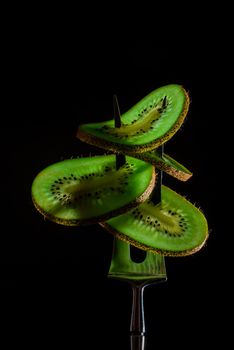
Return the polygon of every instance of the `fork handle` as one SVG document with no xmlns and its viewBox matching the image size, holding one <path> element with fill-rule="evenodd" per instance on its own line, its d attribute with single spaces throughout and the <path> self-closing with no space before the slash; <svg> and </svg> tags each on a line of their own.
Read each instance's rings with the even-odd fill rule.
<svg viewBox="0 0 234 350">
<path fill-rule="evenodd" d="M 143 295 L 145 286 L 139 285 L 133 285 L 132 288 L 133 294 L 131 319 L 130 328 L 131 349 L 134 350 L 144 350 L 145 346 L 145 329 L 144 308 L 144 304 Z"/>
<path fill-rule="evenodd" d="M 141 335 L 131 335 L 130 338 L 131 346 L 131 350 L 144 350 L 145 348 L 145 336 Z"/>
</svg>

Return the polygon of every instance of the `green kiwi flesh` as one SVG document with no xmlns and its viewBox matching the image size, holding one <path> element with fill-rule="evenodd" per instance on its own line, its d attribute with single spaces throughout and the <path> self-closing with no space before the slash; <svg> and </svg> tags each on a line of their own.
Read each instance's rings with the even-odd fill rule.
<svg viewBox="0 0 234 350">
<path fill-rule="evenodd" d="M 50 165 L 39 173 L 34 180 L 32 186 L 32 197 L 35 207 L 47 218 L 60 224 L 71 226 L 98 222 L 122 213 L 147 199 L 154 187 L 155 175 L 154 167 L 150 164 L 138 159 L 130 157 L 126 157 L 126 162 L 120 169 L 116 170 L 116 155 L 108 155 L 66 160 Z"/>
<path fill-rule="evenodd" d="M 161 193 L 162 199 L 160 203 L 156 205 L 149 200 L 129 212 L 109 220 L 100 224 L 110 232 L 119 238 L 139 248 L 168 256 L 184 256 L 192 254 L 198 251 L 204 244 L 208 236 L 208 229 L 207 222 L 201 211 L 183 197 L 167 187 L 163 185 L 161 189 Z"/>
<path fill-rule="evenodd" d="M 164 153 L 163 153 L 162 157 L 159 153 L 156 148 L 156 150 L 146 152 L 134 155 L 138 158 L 148 162 L 154 165 L 156 169 L 161 170 L 174 177 L 182 181 L 187 181 L 193 174 L 184 166 L 168 155 Z"/>
<path fill-rule="evenodd" d="M 122 152 L 130 155 L 137 152 L 145 152 L 156 148 L 170 139 L 181 126 L 187 113 L 189 105 L 189 98 L 187 93 L 182 86 L 174 84 L 160 87 L 149 94 L 129 110 L 121 116 L 121 120 L 122 124 L 119 128 L 115 128 L 114 120 L 96 123 L 84 124 L 78 127 L 77 137 L 83 141 L 96 146 L 116 152 Z"/>
</svg>

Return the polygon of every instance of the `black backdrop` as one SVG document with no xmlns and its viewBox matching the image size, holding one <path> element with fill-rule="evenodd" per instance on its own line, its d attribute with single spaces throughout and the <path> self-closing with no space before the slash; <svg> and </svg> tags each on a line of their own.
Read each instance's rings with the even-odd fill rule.
<svg viewBox="0 0 234 350">
<path fill-rule="evenodd" d="M 131 305 L 131 289 L 127 284 L 106 279 L 111 257 L 112 237 L 97 225 L 88 227 L 68 228 L 46 221 L 33 207 L 30 194 L 31 183 L 38 172 L 49 164 L 76 155 L 103 152 L 77 140 L 75 136 L 78 125 L 83 122 L 108 119 L 113 115 L 112 104 L 112 94 L 117 93 L 122 113 L 126 111 L 140 99 L 157 87 L 172 83 L 182 84 L 191 96 L 191 103 L 188 117 L 182 128 L 165 146 L 165 151 L 189 168 L 195 174 L 189 182 L 182 183 L 164 174 L 163 182 L 189 199 L 202 209 L 207 218 L 211 232 L 207 245 L 198 254 L 183 258 L 166 258 L 168 282 L 162 285 L 149 287 L 145 294 L 146 321 L 149 334 L 148 350 L 155 348 L 158 344 L 186 346 L 190 343 L 199 344 L 202 336 L 207 340 L 220 338 L 220 323 L 223 313 L 226 288 L 221 282 L 225 272 L 220 251 L 224 246 L 218 221 L 217 201 L 219 197 L 219 186 L 220 175 L 215 166 L 218 149 L 216 141 L 216 109 L 212 109 L 210 101 L 218 101 L 217 83 L 222 67 L 216 54 L 221 48 L 214 44 L 208 36 L 200 35 L 169 45 L 165 38 L 161 40 L 132 34 L 120 38 L 117 34 L 103 38 L 101 34 L 83 37 L 79 35 L 75 43 L 63 38 L 40 40 L 40 35 L 23 39 L 15 34 L 11 54 L 7 55 L 5 72 L 7 76 L 4 92 L 6 107 L 2 117 L 1 138 L 1 154 L 2 172 L 1 189 L 2 205 L 0 258 L 2 303 L 4 307 L 4 323 L 17 340 L 31 344 L 61 344 L 70 349 L 74 344 L 78 348 L 129 349 L 128 334 Z"/>
</svg>

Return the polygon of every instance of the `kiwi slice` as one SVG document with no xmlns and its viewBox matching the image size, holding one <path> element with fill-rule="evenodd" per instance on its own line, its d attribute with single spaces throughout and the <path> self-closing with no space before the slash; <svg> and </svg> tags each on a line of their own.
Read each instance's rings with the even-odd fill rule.
<svg viewBox="0 0 234 350">
<path fill-rule="evenodd" d="M 157 205 L 149 200 L 129 212 L 109 220 L 100 224 L 110 232 L 119 238 L 139 248 L 168 256 L 184 256 L 192 254 L 198 251 L 204 244 L 208 236 L 208 229 L 207 222 L 201 211 L 183 197 L 162 184 L 161 191 L 161 202 Z"/>
<path fill-rule="evenodd" d="M 181 85 L 172 84 L 157 89 L 149 94 L 129 110 L 121 116 L 121 127 L 116 127 L 114 120 L 96 123 L 84 124 L 78 128 L 77 137 L 81 140 L 93 145 L 106 149 L 131 155 L 137 152 L 138 153 L 149 151 L 158 147 L 172 137 L 181 126 L 187 113 L 189 105 L 189 98 L 187 93 Z"/>
<path fill-rule="evenodd" d="M 182 181 L 187 181 L 193 174 L 184 166 L 168 155 L 164 153 L 161 156 L 159 151 L 157 150 L 152 150 L 154 151 L 150 151 L 142 153 L 137 153 L 135 156 L 138 158 L 148 162 L 152 164 L 157 168 L 155 169 L 161 170 L 174 177 Z"/>
<path fill-rule="evenodd" d="M 38 174 L 32 184 L 32 197 L 35 207 L 47 218 L 60 224 L 71 226 L 98 222 L 122 213 L 147 199 L 154 187 L 155 175 L 154 167 L 150 164 L 138 159 L 130 157 L 126 157 L 126 163 L 116 170 L 116 155 L 108 155 L 66 160 L 50 165 Z"/>
</svg>

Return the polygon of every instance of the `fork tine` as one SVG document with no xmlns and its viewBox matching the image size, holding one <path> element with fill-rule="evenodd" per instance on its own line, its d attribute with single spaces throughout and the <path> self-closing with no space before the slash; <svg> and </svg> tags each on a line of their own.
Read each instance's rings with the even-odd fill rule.
<svg viewBox="0 0 234 350">
<path fill-rule="evenodd" d="M 116 238 L 114 238 L 113 245 L 113 250 L 111 263 L 109 271 L 109 275 L 113 274 L 116 271 L 124 271 L 129 269 L 130 261 L 130 252 L 129 245 L 125 242 Z"/>
<path fill-rule="evenodd" d="M 121 116 L 118 100 L 116 93 L 115 95 L 114 93 L 113 98 L 113 102 L 114 116 L 115 126 L 116 128 L 120 128 L 121 126 Z"/>
<path fill-rule="evenodd" d="M 152 194 L 151 199 L 151 200 L 156 206 L 160 201 L 161 203 L 161 190 L 162 182 L 163 172 L 161 170 L 157 170 L 157 182 Z M 164 150 L 164 145 L 161 145 L 157 150 L 158 153 L 162 158 Z"/>
<path fill-rule="evenodd" d="M 120 128 L 122 123 L 121 122 L 121 115 L 118 100 L 116 93 L 114 96 L 113 94 L 113 100 L 114 118 L 115 126 L 116 128 Z M 117 170 L 126 163 L 126 158 L 124 154 L 118 153 L 116 156 L 116 170 Z"/>
</svg>

